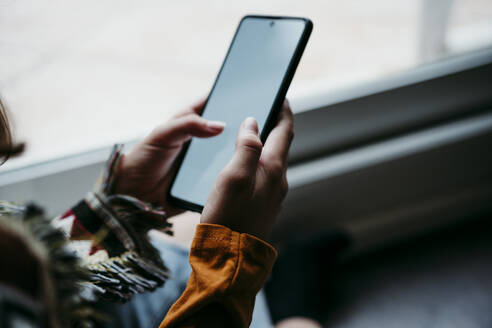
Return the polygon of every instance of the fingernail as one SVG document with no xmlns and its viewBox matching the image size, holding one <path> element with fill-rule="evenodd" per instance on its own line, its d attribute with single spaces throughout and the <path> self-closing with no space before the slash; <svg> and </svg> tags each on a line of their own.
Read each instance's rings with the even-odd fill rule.
<svg viewBox="0 0 492 328">
<path fill-rule="evenodd" d="M 207 127 L 209 130 L 216 131 L 220 131 L 224 129 L 226 125 L 226 123 L 221 121 L 207 121 Z"/>
<path fill-rule="evenodd" d="M 248 117 L 244 122 L 244 124 L 245 128 L 256 134 L 258 132 L 258 128 L 256 119 L 253 117 Z"/>
</svg>

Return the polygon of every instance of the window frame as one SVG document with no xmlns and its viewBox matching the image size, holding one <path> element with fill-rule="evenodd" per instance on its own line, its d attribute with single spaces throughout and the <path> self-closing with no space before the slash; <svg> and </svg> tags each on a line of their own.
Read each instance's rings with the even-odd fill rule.
<svg viewBox="0 0 492 328">
<path fill-rule="evenodd" d="M 293 236 L 336 227 L 347 229 L 354 235 L 360 248 L 372 247 L 479 213 L 492 212 L 492 205 L 483 200 L 492 198 L 492 171 L 492 152 L 487 151 L 492 143 L 492 95 L 487 87 L 492 85 L 492 47 L 414 69 L 386 79 L 340 91 L 291 100 L 294 110 L 296 137 L 292 148 L 288 176 L 291 187 L 273 235 L 275 241 L 287 240 Z M 81 198 L 92 186 L 110 151 L 110 146 L 88 152 L 0 172 L 0 198 L 21 202 L 34 201 L 47 206 L 47 214 L 58 214 Z M 428 185 L 428 179 L 439 181 L 432 189 Z M 463 196 L 458 193 L 462 189 L 469 192 Z M 404 204 L 405 196 L 414 200 Z"/>
<path fill-rule="evenodd" d="M 292 145 L 290 160 L 293 164 L 396 136 L 437 124 L 482 112 L 487 109 L 492 100 L 490 89 L 492 82 L 492 47 L 483 49 L 427 64 L 385 79 L 366 83 L 339 91 L 311 96 L 294 101 L 296 137 Z"/>
</svg>

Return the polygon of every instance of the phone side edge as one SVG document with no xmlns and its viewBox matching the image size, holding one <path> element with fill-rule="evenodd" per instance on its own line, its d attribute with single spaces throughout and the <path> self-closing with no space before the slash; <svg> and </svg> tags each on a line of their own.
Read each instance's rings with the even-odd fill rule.
<svg viewBox="0 0 492 328">
<path fill-rule="evenodd" d="M 286 73 L 282 81 L 281 86 L 272 106 L 272 108 L 268 116 L 260 135 L 261 140 L 264 144 L 268 136 L 268 135 L 274 127 L 277 122 L 279 114 L 281 110 L 283 102 L 285 98 L 298 66 L 308 42 L 313 28 L 313 23 L 309 18 L 301 17 L 290 17 L 282 16 L 278 18 L 285 18 L 301 20 L 305 22 L 305 27 L 295 51 L 290 62 Z"/>
</svg>

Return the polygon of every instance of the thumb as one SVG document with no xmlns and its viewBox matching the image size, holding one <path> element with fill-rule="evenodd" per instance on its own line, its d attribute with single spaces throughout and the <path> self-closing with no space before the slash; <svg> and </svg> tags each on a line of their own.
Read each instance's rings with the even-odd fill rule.
<svg viewBox="0 0 492 328">
<path fill-rule="evenodd" d="M 234 168 L 240 170 L 244 173 L 252 174 L 256 171 L 258 163 L 262 150 L 262 143 L 259 137 L 257 121 L 253 117 L 249 117 L 241 124 L 236 141 L 236 149 L 231 163 Z"/>
</svg>

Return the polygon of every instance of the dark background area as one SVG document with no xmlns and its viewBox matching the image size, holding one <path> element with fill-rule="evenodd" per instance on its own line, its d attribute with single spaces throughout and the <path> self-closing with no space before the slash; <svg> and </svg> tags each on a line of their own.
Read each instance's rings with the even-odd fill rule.
<svg viewBox="0 0 492 328">
<path fill-rule="evenodd" d="M 277 308 L 272 311 L 275 320 L 287 315 L 278 308 L 279 298 L 285 307 L 290 305 L 298 312 L 293 314 L 315 317 L 323 322 L 326 327 L 492 327 L 492 214 L 488 213 L 478 217 L 471 217 L 444 228 L 381 248 L 343 258 L 343 252 L 350 250 L 350 246 L 342 249 L 332 240 L 339 238 L 331 232 L 325 233 L 324 242 L 316 241 L 316 237 L 305 240 L 303 246 L 296 244 L 297 249 L 294 253 L 291 248 L 282 254 L 279 262 L 284 272 L 290 267 L 290 281 L 281 281 L 284 289 L 275 289 L 267 285 L 267 295 L 272 307 L 272 300 Z M 335 260 L 338 254 L 328 250 L 337 248 L 341 259 Z M 310 307 L 300 311 L 301 304 L 305 304 Z M 318 261 L 312 265 L 305 264 L 314 260 Z M 273 272 L 273 279 L 279 278 Z"/>
</svg>

